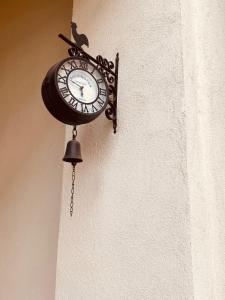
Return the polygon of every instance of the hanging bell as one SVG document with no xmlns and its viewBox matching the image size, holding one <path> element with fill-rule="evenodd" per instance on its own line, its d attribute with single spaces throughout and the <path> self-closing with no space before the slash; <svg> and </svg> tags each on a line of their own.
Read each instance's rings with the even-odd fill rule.
<svg viewBox="0 0 225 300">
<path fill-rule="evenodd" d="M 64 157 L 63 156 L 63 161 L 73 163 L 71 164 L 76 165 L 76 163 L 79 163 L 83 161 L 81 156 L 81 152 L 80 143 L 75 139 L 71 139 L 67 144 L 67 145 Z"/>
</svg>

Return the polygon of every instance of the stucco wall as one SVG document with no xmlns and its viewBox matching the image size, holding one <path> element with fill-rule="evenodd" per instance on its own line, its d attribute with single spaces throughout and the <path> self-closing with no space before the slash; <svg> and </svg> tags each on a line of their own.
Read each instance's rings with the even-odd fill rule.
<svg viewBox="0 0 225 300">
<path fill-rule="evenodd" d="M 62 42 L 57 39 L 57 34 L 62 31 L 68 33 L 72 7 L 72 2 L 60 0 L 54 1 L 24 1 L 2 1 L 0 10 L 1 53 L 0 57 L 1 75 L 0 85 L 1 95 L 0 124 L 1 131 L 0 142 L 1 171 L 0 176 L 0 300 L 54 300 L 56 259 L 62 173 L 62 159 L 64 139 L 64 126 L 56 122 L 45 109 L 41 99 L 40 89 L 42 80 L 48 68 L 66 53 L 66 49 Z"/>
<path fill-rule="evenodd" d="M 224 300 L 225 296 L 225 230 L 225 208 L 224 204 L 225 194 L 225 187 L 224 183 L 225 175 L 224 162 L 225 137 L 224 139 L 225 109 L 224 101 L 225 97 L 225 53 L 224 49 L 225 41 L 225 4 L 223 0 L 212 1 L 208 0 L 182 0 L 184 65 L 185 83 L 185 100 L 187 139 L 187 150 L 189 193 L 191 208 L 191 225 L 193 268 L 194 296 L 196 300 Z"/>
<path fill-rule="evenodd" d="M 182 56 L 181 17 L 181 8 L 178 0 L 138 1 L 115 1 L 92 0 L 87 2 L 75 0 L 73 16 L 79 25 L 79 29 L 87 34 L 90 40 L 90 53 L 96 55 L 100 53 L 109 58 L 113 58 L 118 50 L 120 57 L 118 113 L 119 121 L 118 133 L 113 136 L 111 123 L 103 116 L 89 125 L 79 128 L 78 138 L 81 143 L 84 162 L 77 167 L 75 211 L 72 220 L 69 215 L 70 188 L 71 182 L 71 166 L 65 165 L 58 254 L 56 299 L 65 300 L 83 299 L 87 300 L 169 299 L 193 299 L 188 194 L 187 187 L 186 152 L 184 121 L 184 90 Z M 67 141 L 71 136 L 71 128 L 67 129 Z"/>
</svg>

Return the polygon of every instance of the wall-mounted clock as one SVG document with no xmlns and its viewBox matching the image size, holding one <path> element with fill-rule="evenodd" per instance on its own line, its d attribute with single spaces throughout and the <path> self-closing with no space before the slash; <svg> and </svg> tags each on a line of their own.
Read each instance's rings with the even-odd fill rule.
<svg viewBox="0 0 225 300">
<path fill-rule="evenodd" d="M 88 123 L 92 121 L 104 111 L 107 118 L 112 121 L 114 134 L 116 133 L 117 125 L 117 92 L 118 78 L 119 54 L 116 55 L 115 64 L 99 55 L 95 58 L 90 55 L 82 49 L 83 45 L 89 46 L 88 38 L 83 34 L 77 34 L 77 25 L 72 22 L 71 26 L 75 43 L 71 41 L 63 35 L 59 34 L 60 38 L 70 45 L 70 49 L 68 49 L 69 57 L 57 63 L 49 69 L 42 83 L 42 98 L 49 112 L 58 120 L 66 124 L 73 125 L 72 138 L 67 144 L 66 151 L 62 161 L 72 163 L 72 182 L 70 208 L 70 213 L 72 217 L 74 203 L 73 199 L 74 195 L 75 169 L 76 164 L 82 162 L 80 143 L 76 140 L 77 134 L 77 125 Z"/>
<path fill-rule="evenodd" d="M 99 71 L 93 63 L 81 57 L 71 57 L 63 60 L 52 67 L 48 72 L 42 84 L 42 96 L 45 104 L 50 113 L 61 122 L 72 125 L 77 124 L 77 125 L 87 123 L 93 120 L 101 114 L 105 109 L 108 103 L 108 87 L 104 77 Z"/>
</svg>

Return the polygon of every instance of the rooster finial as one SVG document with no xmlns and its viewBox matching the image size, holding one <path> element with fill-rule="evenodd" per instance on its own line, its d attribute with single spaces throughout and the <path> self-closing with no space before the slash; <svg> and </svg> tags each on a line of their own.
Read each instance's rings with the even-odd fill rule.
<svg viewBox="0 0 225 300">
<path fill-rule="evenodd" d="M 87 36 L 83 34 L 78 34 L 77 31 L 77 27 L 76 23 L 72 22 L 71 21 L 72 34 L 75 42 L 78 47 L 81 48 L 82 48 L 84 44 L 85 45 L 88 47 L 89 47 L 89 42 Z"/>
</svg>

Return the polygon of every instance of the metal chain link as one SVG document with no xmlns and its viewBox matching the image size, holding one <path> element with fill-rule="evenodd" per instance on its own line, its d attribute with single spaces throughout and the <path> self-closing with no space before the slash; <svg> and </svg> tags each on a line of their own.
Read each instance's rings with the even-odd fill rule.
<svg viewBox="0 0 225 300">
<path fill-rule="evenodd" d="M 73 128 L 72 133 L 72 138 L 75 139 L 77 135 L 77 133 L 76 124 Z"/>
<path fill-rule="evenodd" d="M 72 218 L 73 213 L 74 203 L 74 193 L 75 177 L 75 168 L 76 164 L 74 163 L 72 163 L 72 182 L 71 193 L 70 210 L 70 214 Z M 75 140 L 77 135 L 77 131 L 76 126 L 75 124 L 72 130 L 72 136 L 73 140 Z"/>
<path fill-rule="evenodd" d="M 74 202 L 73 198 L 74 200 L 74 193 L 75 177 L 75 163 L 72 163 L 72 180 L 71 195 L 70 210 L 70 214 L 72 218 L 73 212 Z M 75 124 L 72 131 L 72 136 L 73 140 L 75 140 L 77 135 L 77 131 L 76 126 Z"/>
<path fill-rule="evenodd" d="M 74 192 L 75 176 L 75 164 L 73 164 L 72 167 L 72 182 L 71 195 L 70 210 L 70 214 L 72 218 L 73 212 L 74 202 L 73 198 L 74 200 Z"/>
</svg>

